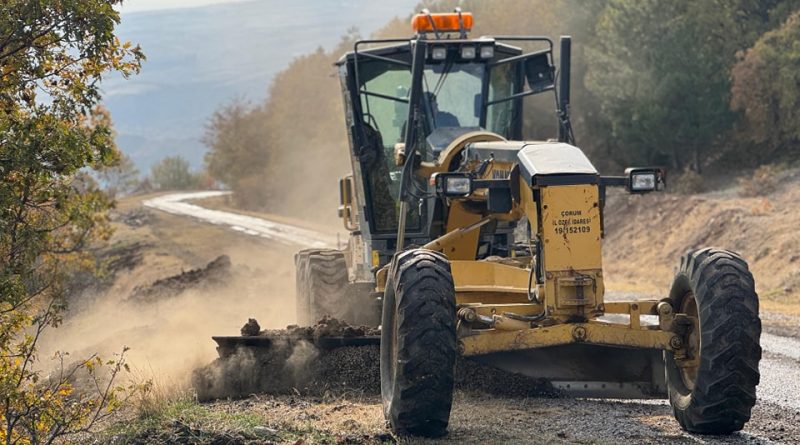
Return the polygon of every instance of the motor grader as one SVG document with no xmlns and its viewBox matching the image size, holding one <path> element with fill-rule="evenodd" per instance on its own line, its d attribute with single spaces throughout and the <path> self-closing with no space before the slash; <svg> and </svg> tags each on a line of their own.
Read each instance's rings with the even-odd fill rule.
<svg viewBox="0 0 800 445">
<path fill-rule="evenodd" d="M 731 251 L 709 248 L 691 251 L 682 258 L 670 292 L 662 299 L 623 301 L 606 299 L 601 254 L 606 190 L 614 186 L 636 195 L 665 189 L 665 172 L 658 168 L 630 168 L 621 176 L 601 176 L 574 140 L 570 120 L 570 37 L 561 37 L 558 70 L 554 62 L 554 41 L 540 36 L 468 37 L 474 17 L 458 11 L 446 14 L 421 13 L 413 18 L 414 37 L 358 41 L 338 62 L 353 173 L 340 181 L 341 205 L 338 212 L 350 237 L 345 250 L 304 250 L 296 255 L 298 321 L 311 324 L 325 314 L 352 322 L 380 325 L 381 390 L 385 416 L 395 433 L 434 436 L 446 433 L 453 398 L 454 364 L 458 355 L 517 373 L 548 380 L 555 389 L 578 396 L 620 398 L 669 398 L 676 419 L 685 430 L 701 433 L 727 433 L 740 430 L 749 419 L 758 381 L 760 321 L 753 279 L 743 258 Z M 550 138 L 525 139 L 526 122 L 553 119 L 558 132 Z M 529 96 L 553 97 L 553 116 L 525 114 L 523 108 Z"/>
</svg>

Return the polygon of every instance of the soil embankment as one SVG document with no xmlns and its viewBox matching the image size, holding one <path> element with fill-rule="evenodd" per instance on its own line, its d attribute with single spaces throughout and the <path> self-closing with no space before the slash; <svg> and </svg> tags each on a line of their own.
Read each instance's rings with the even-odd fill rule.
<svg viewBox="0 0 800 445">
<path fill-rule="evenodd" d="M 742 255 L 748 263 L 755 279 L 763 317 L 772 333 L 800 336 L 800 327 L 796 317 L 800 317 L 800 204 L 800 170 L 789 170 L 780 173 L 772 192 L 756 197 L 741 197 L 738 188 L 691 196 L 658 193 L 642 196 L 630 195 L 616 191 L 611 193 L 605 209 L 604 272 L 609 290 L 628 294 L 664 296 L 669 290 L 674 271 L 683 253 L 689 250 L 710 246 L 732 250 Z"/>
</svg>

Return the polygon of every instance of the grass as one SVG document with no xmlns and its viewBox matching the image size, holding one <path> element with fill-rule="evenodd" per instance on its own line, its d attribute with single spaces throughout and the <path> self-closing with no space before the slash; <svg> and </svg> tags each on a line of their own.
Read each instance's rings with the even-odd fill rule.
<svg viewBox="0 0 800 445">
<path fill-rule="evenodd" d="M 799 317 L 800 317 L 800 298 L 795 294 L 786 294 L 783 289 L 774 289 L 772 290 L 764 291 L 759 294 L 759 303 L 762 310 Z"/>
<path fill-rule="evenodd" d="M 345 432 L 322 425 L 315 409 L 307 411 L 301 408 L 302 403 L 295 407 L 291 397 L 286 400 L 282 397 L 264 399 L 257 397 L 246 401 L 203 404 L 197 402 L 191 390 L 163 382 L 146 381 L 148 390 L 132 402 L 126 414 L 101 432 L 100 442 L 129 443 L 149 432 L 172 432 L 181 424 L 197 430 L 201 437 L 213 437 L 215 433 L 233 433 L 280 443 L 294 443 L 301 439 L 306 443 L 338 443 Z M 259 427 L 271 429 L 275 433 L 259 431 Z M 323 403 L 322 408 L 330 405 Z"/>
<path fill-rule="evenodd" d="M 739 189 L 739 195 L 743 197 L 752 197 L 765 196 L 775 191 L 780 182 L 779 175 L 781 173 L 789 168 L 787 164 L 783 163 L 777 164 L 762 165 L 753 172 L 751 176 L 743 176 L 738 179 Z"/>
<path fill-rule="evenodd" d="M 255 427 L 264 425 L 264 419 L 255 413 L 243 412 L 231 412 L 215 409 L 211 406 L 202 405 L 187 397 L 183 399 L 171 401 L 163 405 L 159 411 L 151 411 L 146 415 L 142 416 L 136 415 L 129 419 L 117 422 L 103 432 L 103 436 L 107 438 L 115 437 L 118 442 L 125 443 L 145 432 L 151 430 L 168 430 L 176 421 L 194 427 L 202 427 L 202 431 L 209 432 L 234 431 L 254 434 Z"/>
<path fill-rule="evenodd" d="M 306 443 L 338 443 L 340 437 L 318 426 L 315 419 L 302 420 L 301 418 L 285 419 L 271 419 L 260 410 L 251 411 L 225 403 L 215 404 L 201 404 L 189 398 L 164 403 L 160 411 L 152 412 L 144 417 L 135 417 L 128 421 L 118 423 L 104 432 L 107 437 L 116 437 L 118 441 L 125 443 L 149 430 L 169 430 L 177 422 L 201 430 L 205 433 L 243 433 L 249 436 L 258 437 L 257 427 L 265 427 L 277 431 L 268 438 L 277 443 L 294 443 L 301 439 Z"/>
<path fill-rule="evenodd" d="M 193 427 L 200 426 L 206 432 L 232 431 L 252 433 L 257 426 L 265 425 L 263 417 L 247 411 L 228 411 L 217 409 L 209 405 L 203 405 L 196 402 L 192 391 L 179 383 L 165 380 L 157 377 L 148 377 L 156 374 L 151 370 L 133 369 L 132 380 L 144 389 L 132 399 L 124 416 L 101 433 L 107 439 L 114 437 L 124 443 L 149 430 L 166 430 L 177 421 Z"/>
</svg>

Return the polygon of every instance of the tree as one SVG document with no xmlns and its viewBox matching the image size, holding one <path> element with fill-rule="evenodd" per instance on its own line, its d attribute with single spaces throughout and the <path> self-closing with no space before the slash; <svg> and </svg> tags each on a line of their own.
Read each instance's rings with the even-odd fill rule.
<svg viewBox="0 0 800 445">
<path fill-rule="evenodd" d="M 160 190 L 171 190 L 190 189 L 196 186 L 195 176 L 190 171 L 189 162 L 179 155 L 164 158 L 156 164 L 152 166 L 150 176 L 154 186 Z"/>
<path fill-rule="evenodd" d="M 209 149 L 205 157 L 208 173 L 234 191 L 234 199 L 237 204 L 246 208 L 259 208 L 269 201 L 269 188 L 264 180 L 274 155 L 269 148 L 273 135 L 268 129 L 267 119 L 263 107 L 252 107 L 245 103 L 237 100 L 221 108 L 214 113 L 206 126 L 206 131 L 203 141 Z"/>
<path fill-rule="evenodd" d="M 75 372 L 96 370 L 96 360 L 84 361 L 47 381 L 35 370 L 37 339 L 46 328 L 59 325 L 69 291 L 68 277 L 89 264 L 85 246 L 109 234 L 105 213 L 111 202 L 84 171 L 110 166 L 118 157 L 107 114 L 96 108 L 100 97 L 99 82 L 104 74 L 115 70 L 125 76 L 138 72 L 143 55 L 139 48 L 118 40 L 113 31 L 119 20 L 119 0 L 8 0 L 0 3 L 0 440 L 6 443 L 51 443 L 59 437 L 87 429 L 119 402 L 117 387 L 110 385 L 96 393 L 76 391 L 70 380 Z M 111 376 L 124 367 L 123 359 L 112 364 Z"/>
<path fill-rule="evenodd" d="M 728 106 L 730 90 L 730 70 L 735 61 L 735 52 L 749 46 L 787 10 L 786 5 L 797 2 L 775 0 L 761 1 L 745 0 L 698 2 L 678 0 L 610 0 L 598 19 L 595 29 L 596 36 L 588 53 L 590 67 L 586 77 L 587 87 L 600 99 L 602 114 L 609 121 L 611 152 L 620 161 L 650 163 L 668 163 L 679 170 L 687 166 L 697 170 L 709 160 L 732 127 L 735 117 Z"/>
<path fill-rule="evenodd" d="M 204 141 L 210 149 L 205 161 L 211 175 L 234 190 L 234 198 L 239 205 L 252 208 L 264 208 L 269 204 L 271 211 L 295 211 L 310 217 L 320 217 L 313 204 L 320 201 L 331 203 L 336 201 L 336 188 L 328 186 L 335 183 L 337 175 L 344 174 L 349 164 L 340 90 L 333 63 L 341 53 L 353 47 L 350 35 L 331 54 L 320 48 L 310 54 L 295 59 L 287 69 L 276 75 L 270 88 L 268 101 L 261 106 L 251 107 L 240 101 L 227 105 L 214 114 L 208 124 Z M 307 179 L 302 187 L 297 186 L 300 172 Z M 280 169 L 269 167 L 280 164 Z M 331 212 L 332 220 L 336 212 Z"/>
<path fill-rule="evenodd" d="M 114 197 L 124 196 L 133 192 L 140 185 L 140 174 L 138 169 L 133 162 L 130 157 L 121 152 L 117 160 L 108 167 L 104 168 L 99 171 L 99 178 L 104 190 L 109 196 Z"/>
<path fill-rule="evenodd" d="M 800 45 L 800 11 L 793 13 L 782 26 L 761 36 L 752 48 L 740 54 L 740 58 L 732 71 L 732 88 L 731 107 L 742 114 L 739 137 L 743 142 L 740 146 L 741 158 L 762 162 L 773 159 L 779 155 L 778 150 L 797 149 L 800 142 Z"/>
</svg>

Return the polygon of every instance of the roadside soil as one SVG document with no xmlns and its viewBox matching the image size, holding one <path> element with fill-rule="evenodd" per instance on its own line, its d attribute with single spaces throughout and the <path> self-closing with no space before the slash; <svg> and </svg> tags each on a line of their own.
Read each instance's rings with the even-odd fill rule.
<svg viewBox="0 0 800 445">
<path fill-rule="evenodd" d="M 756 281 L 762 312 L 800 316 L 800 205 L 800 169 L 782 171 L 776 181 L 775 190 L 762 196 L 744 198 L 739 196 L 738 187 L 692 196 L 657 193 L 641 196 L 632 195 L 616 190 L 610 191 L 605 210 L 604 274 L 611 290 L 641 294 L 662 296 L 668 293 L 672 278 L 682 256 L 686 251 L 703 247 L 718 247 L 738 252 L 748 263 Z M 772 324 L 781 325 L 781 319 L 767 315 L 767 320 Z"/>
<path fill-rule="evenodd" d="M 486 379 L 494 384 L 463 387 L 456 391 L 449 436 L 435 440 L 397 438 L 388 434 L 383 422 L 380 399 L 375 389 L 354 391 L 326 390 L 304 392 L 296 388 L 281 395 L 255 395 L 241 399 L 207 403 L 174 410 L 156 424 L 139 427 L 133 412 L 125 419 L 126 433 L 119 433 L 119 423 L 96 437 L 97 443 L 177 444 L 332 443 L 575 443 L 598 444 L 625 443 L 748 443 L 800 443 L 800 410 L 789 401 L 759 400 L 744 431 L 725 437 L 697 436 L 681 432 L 666 401 L 633 401 L 561 398 L 514 390 L 523 384 L 497 375 Z M 216 359 L 212 335 L 237 335 L 248 318 L 258 319 L 261 329 L 278 329 L 294 322 L 293 248 L 183 217 L 140 208 L 141 196 L 124 200 L 118 207 L 113 244 L 119 246 L 136 245 L 134 262 L 117 272 L 109 291 L 86 299 L 81 306 L 90 309 L 111 299 L 115 310 L 88 317 L 78 314 L 67 320 L 57 345 L 75 345 L 78 352 L 129 344 L 134 365 L 166 381 L 184 395 L 191 371 Z M 670 195 L 636 197 L 612 196 L 607 206 L 605 264 L 609 290 L 624 296 L 659 296 L 668 291 L 674 267 L 685 248 L 710 242 L 742 252 L 751 263 L 760 290 L 766 332 L 797 337 L 800 312 L 795 288 L 790 286 L 795 267 L 778 257 L 791 258 L 791 249 L 800 246 L 792 228 L 800 219 L 781 208 L 800 196 L 789 187 L 766 197 L 743 200 L 733 196 L 678 197 Z M 204 269 L 223 255 L 229 257 L 231 280 L 221 286 L 191 285 L 162 300 L 120 304 L 138 291 Z M 800 359 L 766 353 L 761 373 L 773 380 L 775 372 L 794 382 L 800 375 Z M 373 384 L 374 361 L 360 365 L 346 377 L 367 386 Z M 343 376 L 335 373 L 327 376 L 327 389 L 335 388 Z M 799 393 L 795 387 L 784 386 L 788 395 Z M 771 363 L 781 364 L 771 371 Z M 123 322 L 130 317 L 137 323 Z"/>
<path fill-rule="evenodd" d="M 280 443 L 382 444 L 387 443 L 431 444 L 462 443 L 474 444 L 495 443 L 522 444 L 749 444 L 794 443 L 800 438 L 799 415 L 768 404 L 758 404 L 746 431 L 727 436 L 705 436 L 688 434 L 680 430 L 668 407 L 660 401 L 621 401 L 615 400 L 502 397 L 477 391 L 456 391 L 448 435 L 439 439 L 398 438 L 388 434 L 384 426 L 380 398 L 359 396 L 332 398 L 300 396 L 255 396 L 242 400 L 216 402 L 206 405 L 207 409 L 232 415 L 249 414 L 260 420 L 260 424 L 249 429 L 227 430 L 216 425 L 202 424 L 191 425 L 191 434 L 186 434 L 187 425 L 179 421 L 166 424 L 161 428 L 138 435 L 131 443 L 143 444 Z M 233 440 L 219 439 L 239 436 Z"/>
</svg>

